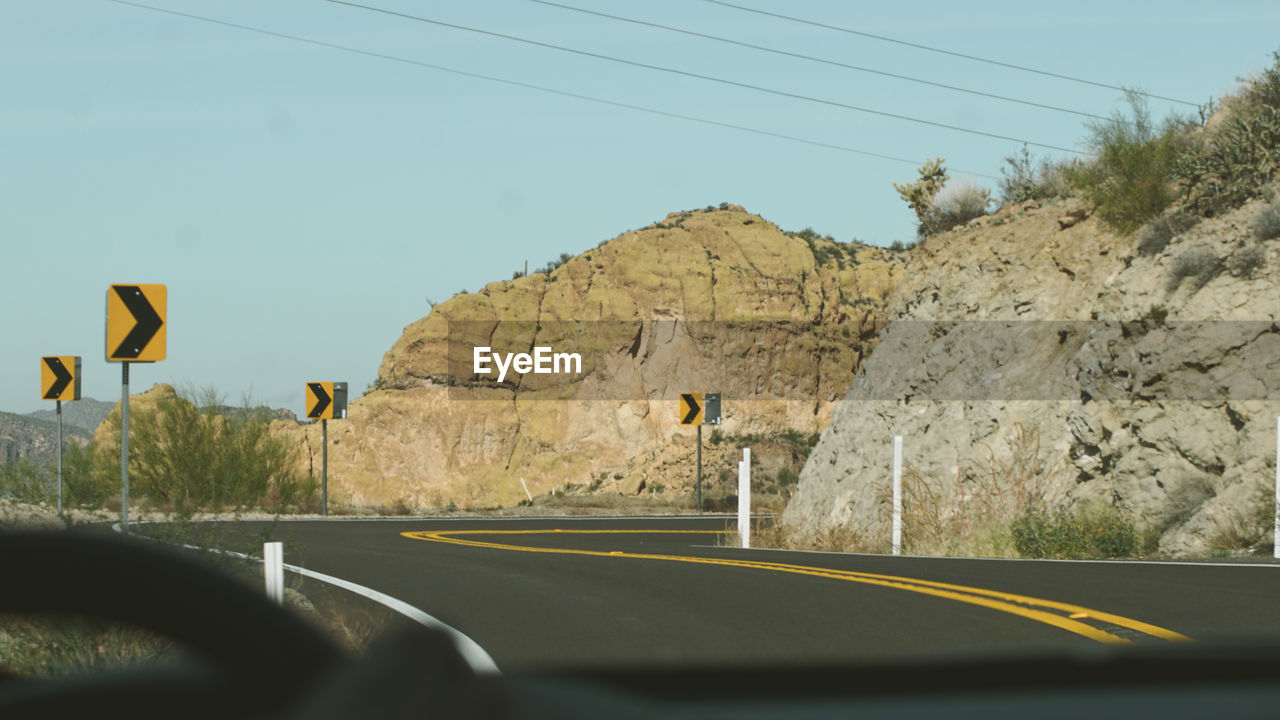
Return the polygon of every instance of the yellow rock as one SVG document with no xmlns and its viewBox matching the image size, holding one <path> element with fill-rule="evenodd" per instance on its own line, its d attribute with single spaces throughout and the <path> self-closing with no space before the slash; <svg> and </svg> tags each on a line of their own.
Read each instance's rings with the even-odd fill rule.
<svg viewBox="0 0 1280 720">
<path fill-rule="evenodd" d="M 679 392 L 722 392 L 726 433 L 819 432 L 829 421 L 832 404 L 848 390 L 868 343 L 883 324 L 884 300 L 901 277 L 901 265 L 893 253 L 877 248 L 785 233 L 771 223 L 734 205 L 719 210 L 672 213 L 662 222 L 625 234 L 571 259 L 553 271 L 488 284 L 478 293 L 456 295 L 407 328 L 383 359 L 375 389 L 350 404 L 348 419 L 330 423 L 330 500 L 338 504 L 483 507 L 514 505 L 525 499 L 521 476 L 535 495 L 596 480 L 596 491 L 634 493 L 640 481 L 661 482 L 667 492 L 690 485 L 692 473 L 670 471 L 669 453 L 687 457 L 692 447 L 675 450 L 672 440 L 695 432 L 677 423 Z M 571 379 L 534 374 L 508 378 L 504 386 L 472 372 L 473 348 L 479 344 L 504 352 L 528 352 L 536 345 L 581 354 L 583 373 Z M 298 429 L 304 460 L 319 473 L 319 426 Z"/>
</svg>

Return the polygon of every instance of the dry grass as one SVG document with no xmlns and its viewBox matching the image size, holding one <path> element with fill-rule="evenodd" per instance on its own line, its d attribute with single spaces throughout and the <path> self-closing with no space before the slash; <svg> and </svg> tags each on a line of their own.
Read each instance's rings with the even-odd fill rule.
<svg viewBox="0 0 1280 720">
<path fill-rule="evenodd" d="M 41 677 L 61 677 L 153 662 L 172 655 L 176 647 L 171 641 L 137 629 L 108 623 L 62 618 L 35 618 L 6 616 L 0 619 L 0 670 L 15 675 Z"/>
<path fill-rule="evenodd" d="M 1066 470 L 1065 458 L 1050 458 L 1042 450 L 1038 431 L 1018 424 L 1005 440 L 1003 451 L 984 446 L 980 456 L 959 462 L 954 478 L 943 479 L 910 466 L 903 469 L 903 550 L 908 554 L 999 557 L 1017 557 L 1010 528 L 1027 511 L 1060 505 L 1061 474 Z M 804 533 L 775 521 L 760 524 L 754 536 L 761 547 L 873 553 L 890 552 L 889 517 L 881 517 L 874 533 L 847 525 L 829 526 L 814 534 Z M 890 508 L 891 493 L 887 483 L 876 487 L 880 508 Z"/>
<path fill-rule="evenodd" d="M 814 534 L 806 534 L 782 523 L 780 515 L 774 514 L 757 521 L 753 527 L 751 537 L 752 547 L 860 553 L 886 553 L 890 550 L 887 538 L 874 538 L 851 527 L 845 526 L 825 528 Z M 726 527 L 726 534 L 720 544 L 727 546 L 736 547 L 739 541 L 736 529 Z"/>
<path fill-rule="evenodd" d="M 1018 423 L 1005 441 L 1003 452 L 984 445 L 981 456 L 960 461 L 954 478 L 945 479 L 924 474 L 914 467 L 905 467 L 903 473 L 903 548 L 911 554 L 1016 557 L 1010 529 L 1015 520 L 1030 510 L 1055 506 L 1059 501 L 1060 476 L 1065 469 L 1065 458 L 1049 458 L 1042 450 L 1038 431 Z"/>
</svg>

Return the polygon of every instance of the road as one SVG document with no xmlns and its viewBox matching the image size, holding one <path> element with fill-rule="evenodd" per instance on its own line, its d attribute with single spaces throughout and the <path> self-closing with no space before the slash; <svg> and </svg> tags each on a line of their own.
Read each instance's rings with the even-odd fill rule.
<svg viewBox="0 0 1280 720">
<path fill-rule="evenodd" d="M 919 558 L 750 550 L 721 546 L 737 537 L 723 534 L 730 520 L 719 518 L 476 519 L 283 521 L 270 528 L 272 538 L 286 542 L 286 561 L 359 583 L 413 604 L 472 637 L 504 668 L 835 663 L 1031 651 L 1081 651 L 1122 643 L 1161 645 L 1187 638 L 1280 636 L 1280 567 L 1264 565 L 1161 564 Z M 241 523 L 245 533 L 258 534 L 264 524 Z"/>
</svg>

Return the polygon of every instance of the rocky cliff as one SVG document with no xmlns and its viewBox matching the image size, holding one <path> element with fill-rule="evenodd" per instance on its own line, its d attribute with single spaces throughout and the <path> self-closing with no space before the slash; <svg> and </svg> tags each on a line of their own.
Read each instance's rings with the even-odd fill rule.
<svg viewBox="0 0 1280 720">
<path fill-rule="evenodd" d="M 964 228 L 931 237 L 910 253 L 881 338 L 806 464 L 783 521 L 804 541 L 835 533 L 869 550 L 887 547 L 893 436 L 904 436 L 909 529 L 920 551 L 945 551 L 947 529 L 1028 509 L 1100 504 L 1119 507 L 1159 539 L 1160 551 L 1181 555 L 1267 543 L 1259 517 L 1269 520 L 1280 375 L 1280 266 L 1276 242 L 1259 240 L 1251 228 L 1264 200 L 1197 224 L 1161 248 L 1110 233 L 1077 199 L 1009 206 Z"/>
<path fill-rule="evenodd" d="M 350 405 L 348 418 L 329 423 L 330 497 L 335 503 L 362 506 L 397 503 L 414 507 L 514 505 L 525 497 L 522 478 L 534 495 L 575 485 L 603 492 L 634 494 L 643 486 L 684 494 L 693 481 L 693 429 L 680 426 L 676 408 L 680 392 L 721 392 L 725 434 L 815 433 L 826 427 L 837 399 L 843 397 L 883 321 L 886 298 L 903 275 L 898 255 L 878 248 L 833 242 L 810 232 L 789 234 L 738 206 L 676 213 L 644 229 L 627 232 L 548 271 L 495 283 L 436 305 L 428 316 L 410 325 L 384 358 L 375 387 Z M 557 375 L 476 373 L 475 347 L 502 353 L 532 353 L 538 346 L 581 356 L 581 370 Z M 319 427 L 302 428 L 303 459 L 318 474 L 321 450 Z"/>
</svg>

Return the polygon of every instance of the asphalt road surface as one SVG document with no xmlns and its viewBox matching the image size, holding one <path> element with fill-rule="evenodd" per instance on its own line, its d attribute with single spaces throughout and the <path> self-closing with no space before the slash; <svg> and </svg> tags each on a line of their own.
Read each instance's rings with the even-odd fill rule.
<svg viewBox="0 0 1280 720">
<path fill-rule="evenodd" d="M 283 521 L 270 528 L 272 538 L 286 542 L 286 562 L 356 582 L 408 602 L 460 630 L 480 644 L 503 669 L 633 666 L 824 664 L 1033 652 L 1083 651 L 1121 644 L 1159 645 L 1191 639 L 1280 637 L 1280 566 L 916 558 L 739 549 L 725 517 L 696 518 L 484 519 Z M 266 524 L 242 523 L 236 529 L 255 536 Z"/>
</svg>

